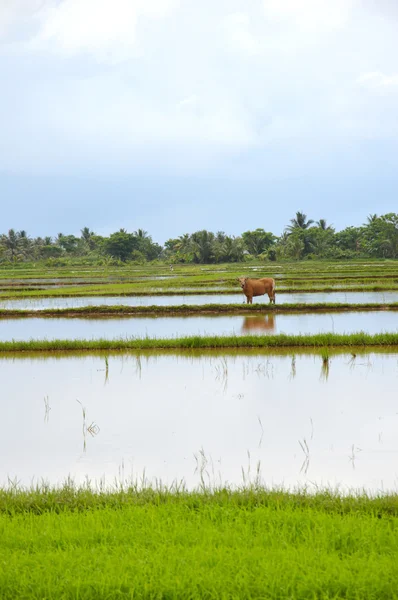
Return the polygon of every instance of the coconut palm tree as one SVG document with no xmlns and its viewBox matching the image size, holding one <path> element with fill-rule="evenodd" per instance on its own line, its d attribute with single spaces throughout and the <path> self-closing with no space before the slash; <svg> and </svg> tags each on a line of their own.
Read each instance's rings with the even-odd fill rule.
<svg viewBox="0 0 398 600">
<path fill-rule="evenodd" d="M 10 229 L 7 235 L 3 234 L 1 237 L 0 242 L 2 246 L 6 251 L 6 252 L 10 257 L 13 262 L 16 258 L 17 254 L 20 247 L 20 239 L 18 235 L 14 229 Z"/>
<path fill-rule="evenodd" d="M 315 223 L 321 229 L 324 231 L 329 231 L 333 229 L 333 227 L 332 226 L 328 226 L 326 221 L 325 219 L 321 219 Z"/>
<path fill-rule="evenodd" d="M 138 230 L 134 232 L 134 235 L 139 238 L 144 239 L 148 238 L 148 232 L 144 230 L 139 228 Z"/>
<path fill-rule="evenodd" d="M 213 233 L 206 230 L 202 230 L 196 232 L 192 234 L 191 238 L 192 242 L 192 250 L 194 254 L 194 261 L 200 263 L 204 264 L 212 262 L 214 258 L 213 247 L 215 237 Z"/>
<path fill-rule="evenodd" d="M 88 243 L 93 235 L 95 235 L 95 233 L 91 231 L 90 230 L 88 227 L 83 227 L 85 228 L 81 229 L 81 237 L 84 241 Z"/>
<path fill-rule="evenodd" d="M 191 240 L 190 238 L 190 234 L 186 233 L 178 237 L 175 245 L 175 249 L 180 252 L 184 252 L 189 251 L 190 247 Z"/>
<path fill-rule="evenodd" d="M 314 222 L 313 220 L 307 220 L 307 215 L 302 212 L 298 211 L 295 218 L 290 220 L 291 225 L 287 226 L 287 230 L 290 234 L 298 230 L 305 230 L 309 228 Z"/>
</svg>

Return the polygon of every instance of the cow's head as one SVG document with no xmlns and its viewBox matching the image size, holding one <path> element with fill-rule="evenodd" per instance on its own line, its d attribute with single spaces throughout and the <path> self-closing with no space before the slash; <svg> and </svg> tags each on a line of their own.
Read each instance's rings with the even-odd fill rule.
<svg viewBox="0 0 398 600">
<path fill-rule="evenodd" d="M 246 277 L 242 277 L 238 278 L 238 281 L 242 289 L 244 289 L 246 282 L 248 278 Z"/>
</svg>

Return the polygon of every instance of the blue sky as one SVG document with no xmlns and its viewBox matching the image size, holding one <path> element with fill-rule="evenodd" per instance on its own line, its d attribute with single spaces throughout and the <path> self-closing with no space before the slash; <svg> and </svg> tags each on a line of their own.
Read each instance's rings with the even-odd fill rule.
<svg viewBox="0 0 398 600">
<path fill-rule="evenodd" d="M 77 234 L 84 225 L 103 235 L 124 227 L 130 230 L 145 228 L 157 242 L 202 228 L 234 234 L 261 226 L 279 235 L 298 209 L 314 219 L 325 218 L 339 229 L 364 222 L 368 213 L 398 212 L 398 6 L 395 0 L 131 0 L 2 0 L 0 7 L 0 76 L 3 83 L 0 98 L 0 230 L 25 229 L 32 235 Z"/>
</svg>

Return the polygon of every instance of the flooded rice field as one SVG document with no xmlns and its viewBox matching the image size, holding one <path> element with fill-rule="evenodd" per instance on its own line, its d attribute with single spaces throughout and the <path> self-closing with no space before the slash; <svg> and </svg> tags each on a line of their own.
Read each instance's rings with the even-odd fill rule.
<svg viewBox="0 0 398 600">
<path fill-rule="evenodd" d="M 2 397 L 0 427 L 0 455 L 8 458 L 0 462 L 0 486 L 14 480 L 23 486 L 45 481 L 56 485 L 70 476 L 80 483 L 89 478 L 92 483 L 103 481 L 109 485 L 141 478 L 144 473 L 148 481 L 161 480 L 165 485 L 183 479 L 191 487 L 199 484 L 201 476 L 207 485 L 242 484 L 242 468 L 247 482 L 255 480 L 257 468 L 265 485 L 280 485 L 339 486 L 340 490 L 364 488 L 370 491 L 396 491 L 398 479 L 398 411 L 395 390 L 398 385 L 398 354 L 340 355 L 325 361 L 319 355 L 271 356 L 257 354 L 221 357 L 164 355 L 138 356 L 133 355 L 54 358 L 1 358 L 0 363 L 2 378 Z"/>
<path fill-rule="evenodd" d="M 80 277 L 30 278 L 16 278 L 4 279 L 0 278 L 0 285 L 5 287 L 18 285 L 18 286 L 41 285 L 48 287 L 56 287 L 66 285 L 74 285 L 79 284 L 84 285 L 109 283 L 118 282 L 149 280 L 166 280 L 178 277 L 178 275 L 137 275 L 131 276 L 127 275 L 123 276 L 114 276 L 110 275 L 110 276 L 92 278 Z"/>
<path fill-rule="evenodd" d="M 398 332 L 398 313 L 387 311 L 374 312 L 312 313 L 255 315 L 192 315 L 183 317 L 179 316 L 143 316 L 103 319 L 93 318 L 52 318 L 4 319 L 0 320 L 0 341 L 58 339 L 72 340 L 79 339 L 93 339 L 146 338 L 169 338 L 185 336 L 243 335 L 248 334 L 314 334 L 328 332 L 342 334 L 356 333 L 361 331 L 371 334 L 386 332 L 394 333 Z"/>
<path fill-rule="evenodd" d="M 111 306 L 119 305 L 128 306 L 150 306 L 154 305 L 161 306 L 220 304 L 245 303 L 245 299 L 242 293 L 234 294 L 177 295 L 139 296 L 103 296 L 56 298 L 25 298 L 10 300 L 0 300 L 0 309 L 21 309 L 38 310 L 50 308 L 70 308 L 88 306 L 98 306 L 102 305 Z M 398 291 L 388 291 L 384 292 L 342 292 L 320 293 L 277 293 L 276 299 L 278 304 L 293 303 L 350 303 L 354 304 L 369 303 L 378 303 L 382 304 L 398 302 Z M 253 299 L 254 303 L 268 304 L 268 300 L 262 297 Z"/>
</svg>

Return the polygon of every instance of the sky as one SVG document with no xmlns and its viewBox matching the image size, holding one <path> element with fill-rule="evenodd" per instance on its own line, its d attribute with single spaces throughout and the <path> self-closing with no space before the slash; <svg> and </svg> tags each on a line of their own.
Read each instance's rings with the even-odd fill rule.
<svg viewBox="0 0 398 600">
<path fill-rule="evenodd" d="M 0 0 L 0 232 L 25 229 L 31 236 L 77 233 L 85 226 L 104 236 L 123 227 L 130 231 L 143 228 L 158 242 L 204 228 L 236 235 L 259 226 L 279 236 L 298 209 L 314 220 L 324 218 L 338 229 L 364 223 L 368 214 L 398 212 L 398 4 L 397 0 L 153 0 Z"/>
</svg>

